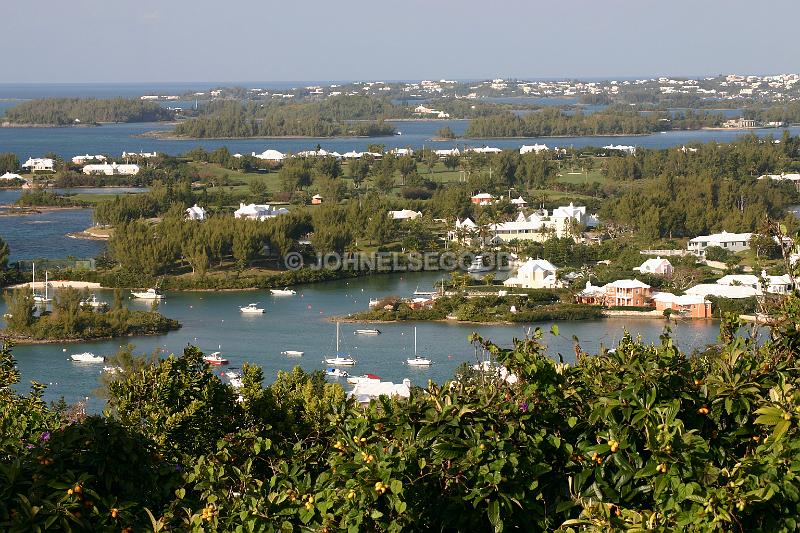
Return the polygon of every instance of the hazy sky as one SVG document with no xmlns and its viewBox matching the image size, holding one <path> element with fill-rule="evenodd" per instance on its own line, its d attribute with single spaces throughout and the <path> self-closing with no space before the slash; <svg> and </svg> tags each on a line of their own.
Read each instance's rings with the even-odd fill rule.
<svg viewBox="0 0 800 533">
<path fill-rule="evenodd" d="M 4 33 L 0 83 L 44 82 L 225 81 L 329 80 L 519 77 L 625 77 L 661 74 L 775 73 L 800 71 L 799 47 L 794 26 L 800 15 L 798 0 L 553 0 L 324 0 L 1 0 L 0 23 Z"/>
</svg>

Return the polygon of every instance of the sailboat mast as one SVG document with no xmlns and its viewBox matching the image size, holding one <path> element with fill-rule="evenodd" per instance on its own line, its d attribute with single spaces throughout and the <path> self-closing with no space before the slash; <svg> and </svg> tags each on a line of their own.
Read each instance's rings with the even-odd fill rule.
<svg viewBox="0 0 800 533">
<path fill-rule="evenodd" d="M 45 301 L 47 301 L 48 297 L 48 271 L 46 271 L 45 276 Z"/>
<path fill-rule="evenodd" d="M 415 358 L 417 355 L 417 328 L 415 325 L 414 330 L 414 352 Z"/>
<path fill-rule="evenodd" d="M 336 323 L 337 328 L 336 335 L 336 349 L 337 355 L 338 357 L 339 349 L 339 322 Z"/>
<path fill-rule="evenodd" d="M 35 297 L 35 262 L 31 264 L 33 269 L 32 272 L 32 283 L 31 287 L 32 289 L 32 293 Z"/>
</svg>

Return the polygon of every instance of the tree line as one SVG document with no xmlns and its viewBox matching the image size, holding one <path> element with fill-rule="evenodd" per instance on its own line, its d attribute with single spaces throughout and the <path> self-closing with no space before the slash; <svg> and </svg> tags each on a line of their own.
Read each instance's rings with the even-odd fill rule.
<svg viewBox="0 0 800 533">
<path fill-rule="evenodd" d="M 155 102 L 136 99 L 117 98 L 109 99 L 79 98 L 44 98 L 27 101 L 7 109 L 1 120 L 15 124 L 34 125 L 52 125 L 61 126 L 79 123 L 90 124 L 109 122 L 150 122 L 174 120 L 174 113 Z"/>
</svg>

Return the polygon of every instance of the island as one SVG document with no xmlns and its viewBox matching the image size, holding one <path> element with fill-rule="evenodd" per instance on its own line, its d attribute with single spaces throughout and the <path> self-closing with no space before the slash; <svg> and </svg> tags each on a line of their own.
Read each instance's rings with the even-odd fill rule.
<svg viewBox="0 0 800 533">
<path fill-rule="evenodd" d="M 7 109 L 0 118 L 0 124 L 6 127 L 79 126 L 95 125 L 103 123 L 123 123 L 169 121 L 175 118 L 174 112 L 161 106 L 157 102 L 120 98 L 106 99 L 84 98 L 43 98 L 27 101 Z"/>
<path fill-rule="evenodd" d="M 66 289 L 59 291 L 58 297 L 52 301 L 52 311 L 45 310 L 43 304 L 35 302 L 33 294 L 25 289 L 17 289 L 6 295 L 7 306 L 6 329 L 0 331 L 0 337 L 18 344 L 30 344 L 80 341 L 142 335 L 156 335 L 179 329 L 182 325 L 176 320 L 165 317 L 154 309 L 148 311 L 140 310 L 129 310 L 121 304 L 118 292 L 114 302 L 111 306 L 91 303 L 86 294 L 74 289 Z"/>
</svg>

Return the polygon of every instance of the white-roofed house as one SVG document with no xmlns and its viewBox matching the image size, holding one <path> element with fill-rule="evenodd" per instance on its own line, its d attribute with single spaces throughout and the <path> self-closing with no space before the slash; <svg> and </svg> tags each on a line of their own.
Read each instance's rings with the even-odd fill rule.
<svg viewBox="0 0 800 533">
<path fill-rule="evenodd" d="M 706 299 L 704 295 L 689 294 L 680 296 L 665 292 L 658 292 L 653 294 L 652 298 L 657 310 L 662 312 L 668 309 L 684 317 L 691 318 L 712 318 L 712 313 L 711 302 Z"/>
<path fill-rule="evenodd" d="M 518 198 L 511 199 L 510 202 L 511 204 L 516 206 L 518 210 L 521 210 L 527 207 L 527 202 L 521 197 L 523 196 L 519 196 Z"/>
<path fill-rule="evenodd" d="M 494 202 L 494 198 L 491 194 L 487 193 L 480 193 L 471 197 L 471 203 L 477 205 L 481 205 L 483 206 L 492 204 Z"/>
<path fill-rule="evenodd" d="M 323 203 L 323 198 L 320 194 L 315 194 L 311 199 L 311 204 L 314 205 L 319 205 Z"/>
<path fill-rule="evenodd" d="M 258 204 L 246 204 L 240 203 L 240 207 L 234 213 L 234 218 L 244 218 L 256 220 L 263 220 L 290 212 L 285 208 L 276 208 L 270 205 Z"/>
<path fill-rule="evenodd" d="M 504 286 L 530 289 L 553 288 L 558 285 L 557 276 L 557 267 L 548 261 L 543 259 L 529 259 L 520 266 L 514 275 L 503 282 Z"/>
<path fill-rule="evenodd" d="M 751 274 L 731 274 L 721 277 L 716 283 L 720 285 L 733 286 L 741 286 L 753 288 L 760 294 L 766 289 L 766 293 L 777 294 L 786 294 L 792 289 L 792 281 L 790 275 L 773 276 L 767 275 L 766 271 L 762 270 L 761 277 Z"/>
<path fill-rule="evenodd" d="M 122 158 L 154 158 L 158 155 L 157 152 L 129 152 L 123 151 Z"/>
<path fill-rule="evenodd" d="M 700 284 L 686 290 L 685 293 L 691 295 L 696 295 L 704 297 L 713 296 L 732 299 L 738 299 L 758 296 L 759 290 L 749 286 L 739 285 L 723 285 L 716 283 L 712 284 Z"/>
<path fill-rule="evenodd" d="M 452 149 L 442 149 L 434 150 L 434 152 L 438 157 L 442 158 L 453 155 L 455 156 L 459 156 L 460 152 L 458 148 L 454 148 Z"/>
<path fill-rule="evenodd" d="M 382 396 L 398 398 L 409 398 L 410 394 L 411 384 L 410 380 L 406 378 L 402 383 L 398 384 L 376 380 L 360 380 L 355 384 L 353 389 L 346 395 L 350 398 L 355 398 L 360 404 L 367 404 L 372 400 L 377 399 Z"/>
<path fill-rule="evenodd" d="M 392 219 L 397 220 L 414 220 L 417 218 L 422 216 L 422 213 L 419 211 L 415 211 L 408 209 L 405 209 L 397 211 L 389 211 L 389 215 Z"/>
<path fill-rule="evenodd" d="M 259 154 L 252 152 L 252 157 L 266 161 L 273 162 L 280 162 L 285 159 L 286 155 L 276 150 L 272 149 L 268 149 L 263 152 Z"/>
<path fill-rule="evenodd" d="M 537 154 L 543 151 L 547 151 L 549 150 L 546 144 L 536 144 L 532 145 L 523 145 L 518 152 L 522 155 L 529 153 L 535 153 Z"/>
<path fill-rule="evenodd" d="M 639 267 L 634 267 L 633 270 L 643 273 L 658 275 L 672 275 L 674 271 L 674 268 L 668 260 L 659 256 L 645 260 Z"/>
<path fill-rule="evenodd" d="M 454 229 L 448 232 L 448 236 L 449 240 L 461 243 L 468 243 L 472 244 L 475 243 L 479 233 L 477 225 L 468 217 L 462 221 L 457 218 L 456 220 Z"/>
<path fill-rule="evenodd" d="M 6 174 L 0 175 L 0 181 L 6 181 L 17 180 L 26 181 L 19 174 L 8 172 L 4 173 Z"/>
<path fill-rule="evenodd" d="M 206 211 L 203 207 L 199 207 L 196 203 L 193 206 L 186 209 L 186 216 L 188 220 L 197 220 L 201 221 L 206 219 Z"/>
<path fill-rule="evenodd" d="M 49 158 L 29 158 L 25 163 L 21 165 L 22 168 L 26 168 L 33 172 L 53 172 L 55 171 L 54 167 L 55 163 L 53 159 Z"/>
<path fill-rule="evenodd" d="M 71 160 L 73 164 L 79 165 L 83 165 L 89 161 L 99 161 L 104 162 L 107 158 L 103 155 L 98 154 L 96 155 L 91 155 L 87 154 L 85 155 L 78 155 L 74 156 Z"/>
<path fill-rule="evenodd" d="M 624 279 L 614 281 L 604 286 L 605 292 L 605 305 L 610 306 L 625 306 L 644 307 L 652 305 L 652 290 L 650 286 L 636 279 Z"/>
<path fill-rule="evenodd" d="M 749 249 L 749 243 L 753 233 L 731 233 L 724 231 L 720 233 L 695 237 L 688 242 L 687 249 L 699 257 L 704 257 L 707 248 L 715 246 L 728 250 L 735 253 Z"/>
<path fill-rule="evenodd" d="M 139 173 L 140 167 L 135 164 L 118 164 L 115 162 L 110 163 L 94 164 L 88 164 L 83 167 L 82 172 L 87 175 L 94 174 L 101 174 L 109 176 L 118 175 L 135 175 Z"/>
<path fill-rule="evenodd" d="M 594 305 L 604 305 L 605 303 L 606 292 L 604 286 L 596 286 L 592 285 L 591 281 L 587 281 L 584 289 L 575 296 L 578 303 Z"/>
</svg>

